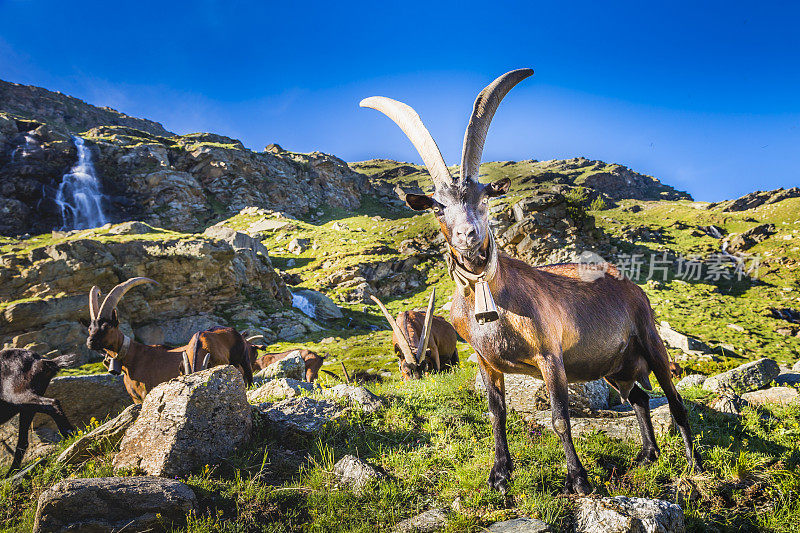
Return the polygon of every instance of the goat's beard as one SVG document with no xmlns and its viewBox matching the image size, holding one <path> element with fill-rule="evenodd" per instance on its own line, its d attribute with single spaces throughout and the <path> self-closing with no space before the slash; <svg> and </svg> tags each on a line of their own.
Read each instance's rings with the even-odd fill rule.
<svg viewBox="0 0 800 533">
<path fill-rule="evenodd" d="M 488 263 L 488 256 L 489 248 L 486 242 L 467 253 L 459 252 L 458 255 L 459 260 L 468 271 L 478 274 L 482 272 Z"/>
</svg>

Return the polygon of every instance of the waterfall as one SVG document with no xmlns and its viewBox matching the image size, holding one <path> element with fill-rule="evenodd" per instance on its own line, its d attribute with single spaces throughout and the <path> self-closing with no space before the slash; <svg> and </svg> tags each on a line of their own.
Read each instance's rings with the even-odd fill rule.
<svg viewBox="0 0 800 533">
<path fill-rule="evenodd" d="M 298 294 L 290 293 L 292 297 L 292 306 L 298 309 L 302 312 L 308 316 L 312 318 L 316 318 L 315 309 L 313 303 L 308 300 L 305 296 Z"/>
<path fill-rule="evenodd" d="M 76 135 L 73 140 L 78 152 L 78 161 L 63 178 L 54 200 L 61 210 L 62 230 L 87 229 L 102 226 L 108 222 L 107 218 L 103 211 L 102 204 L 103 196 L 100 190 L 100 184 L 95 173 L 91 152 L 85 145 L 84 140 Z"/>
</svg>

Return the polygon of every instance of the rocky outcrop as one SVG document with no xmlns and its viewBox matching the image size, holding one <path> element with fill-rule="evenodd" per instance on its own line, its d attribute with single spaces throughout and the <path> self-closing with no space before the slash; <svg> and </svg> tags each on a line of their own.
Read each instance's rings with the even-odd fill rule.
<svg viewBox="0 0 800 533">
<path fill-rule="evenodd" d="M 154 343 L 185 343 L 195 331 L 214 325 L 224 325 L 215 313 L 225 313 L 274 337 L 279 332 L 270 330 L 270 321 L 266 314 L 250 306 L 247 296 L 255 296 L 278 307 L 290 304 L 290 296 L 285 284 L 275 271 L 262 244 L 243 234 L 222 236 L 183 236 L 158 230 L 144 235 L 127 235 L 124 240 L 109 241 L 106 230 L 100 229 L 81 238 L 60 237 L 55 243 L 0 256 L 0 343 L 15 347 L 34 346 L 41 354 L 56 350 L 67 352 L 78 350 L 88 357 L 95 355 L 85 347 L 86 334 L 77 319 L 88 317 L 88 292 L 94 284 L 107 291 L 128 277 L 146 276 L 158 281 L 161 285 L 137 289 L 128 294 L 119 306 L 121 321 L 133 327 L 125 333 L 139 335 L 139 340 Z M 276 320 L 283 316 L 276 312 Z"/>
<path fill-rule="evenodd" d="M 597 498 L 587 497 L 577 500 L 577 509 L 575 531 L 579 533 L 643 533 L 648 532 L 671 533 L 683 533 L 685 529 L 683 511 L 678 505 L 662 500 L 655 500 L 619 496 L 611 498 Z"/>
<path fill-rule="evenodd" d="M 800 403 L 800 391 L 792 387 L 783 386 L 781 387 L 772 387 L 762 390 L 753 391 L 742 394 L 742 399 L 746 401 L 749 405 L 755 406 L 772 405 L 787 405 Z"/>
<path fill-rule="evenodd" d="M 550 409 L 550 400 L 545 381 L 530 376 L 519 374 L 505 374 L 505 389 L 506 401 L 509 407 L 519 412 L 528 413 Z M 573 411 L 587 411 L 609 409 L 609 388 L 604 379 L 594 381 L 583 383 L 570 383 L 568 388 L 570 407 Z M 477 373 L 475 383 L 475 387 L 478 392 L 485 394 L 485 387 L 481 375 Z"/>
<path fill-rule="evenodd" d="M 113 463 L 116 469 L 131 468 L 144 471 L 150 475 L 168 477 L 188 474 L 207 464 L 215 464 L 236 452 L 238 448 L 249 440 L 252 426 L 251 412 L 241 374 L 233 366 L 218 366 L 208 370 L 177 378 L 157 386 L 146 397 L 139 416 L 131 428 L 126 432 Z"/>
<path fill-rule="evenodd" d="M 307 313 L 314 318 L 321 320 L 332 320 L 340 318 L 344 316 L 341 310 L 330 298 L 321 292 L 310 289 L 297 289 L 293 291 L 294 297 L 302 298 L 308 304 L 310 313 Z"/>
<path fill-rule="evenodd" d="M 170 531 L 185 524 L 187 515 L 198 508 L 197 498 L 190 488 L 175 480 L 150 477 L 113 477 L 107 478 L 63 479 L 40 495 L 33 529 L 33 533 L 62 533 L 80 531 L 99 533 L 109 533 L 123 531 Z"/>
<path fill-rule="evenodd" d="M 48 123 L 53 127 L 72 132 L 82 132 L 101 125 L 130 127 L 156 135 L 167 136 L 172 134 L 159 123 L 149 120 L 132 117 L 108 107 L 98 107 L 87 103 L 77 98 L 35 86 L 17 84 L 0 80 L 0 110 L 26 118 Z"/>
<path fill-rule="evenodd" d="M 749 362 L 728 371 L 712 376 L 705 380 L 702 386 L 704 390 L 715 392 L 730 391 L 741 393 L 756 390 L 766 386 L 781 373 L 777 363 L 771 359 L 763 358 L 758 360 Z"/>
<path fill-rule="evenodd" d="M 284 399 L 299 396 L 304 392 L 311 392 L 315 390 L 315 384 L 291 378 L 280 378 L 268 380 L 257 388 L 247 392 L 247 398 L 249 403 L 260 403 L 274 399 Z"/>
<path fill-rule="evenodd" d="M 728 241 L 727 251 L 731 253 L 742 253 L 759 243 L 765 240 L 776 232 L 774 224 L 760 224 L 741 233 L 731 236 Z"/>
<path fill-rule="evenodd" d="M 380 397 L 370 391 L 364 387 L 344 384 L 340 384 L 322 391 L 324 395 L 332 398 L 347 399 L 352 405 L 356 406 L 366 412 L 372 413 L 380 409 L 383 405 Z"/>
<path fill-rule="evenodd" d="M 786 199 L 800 197 L 800 188 L 796 187 L 786 189 L 781 188 L 768 191 L 756 191 L 733 200 L 728 200 L 709 204 L 708 209 L 720 208 L 726 212 L 732 212 L 741 211 L 775 203 Z"/>
<path fill-rule="evenodd" d="M 290 398 L 276 403 L 262 403 L 255 408 L 259 414 L 272 424 L 277 431 L 306 437 L 315 435 L 327 424 L 345 413 L 347 409 L 334 402 L 326 400 L 318 400 L 307 397 Z"/>
</svg>

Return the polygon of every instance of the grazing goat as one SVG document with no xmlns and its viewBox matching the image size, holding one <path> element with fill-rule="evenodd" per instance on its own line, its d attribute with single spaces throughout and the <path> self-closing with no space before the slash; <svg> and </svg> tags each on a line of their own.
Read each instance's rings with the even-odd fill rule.
<svg viewBox="0 0 800 533">
<path fill-rule="evenodd" d="M 124 295 L 134 287 L 147 283 L 158 284 L 153 280 L 143 277 L 136 277 L 119 284 L 106 296 L 101 305 L 99 302 L 100 290 L 94 286 L 89 293 L 90 314 L 91 322 L 82 319 L 81 323 L 89 329 L 87 344 L 88 348 L 105 354 L 109 372 L 113 374 L 123 374 L 125 388 L 135 403 L 142 403 L 148 392 L 158 385 L 182 374 L 192 373 L 192 367 L 188 353 L 191 347 L 192 354 L 197 345 L 187 345 L 171 348 L 161 345 L 146 345 L 133 340 L 120 331 L 116 307 Z M 240 369 L 246 381 L 249 374 L 252 383 L 249 362 Z"/>
<path fill-rule="evenodd" d="M 252 371 L 255 372 L 266 368 L 272 364 L 283 359 L 294 352 L 298 352 L 304 360 L 305 366 L 305 380 L 309 382 L 314 382 L 317 378 L 324 361 L 324 357 L 311 350 L 305 349 L 298 349 L 290 350 L 278 353 L 268 353 L 258 357 L 256 349 L 265 349 L 264 345 L 250 344 L 250 341 L 257 337 L 252 337 L 248 339 L 248 343 L 251 348 Z M 334 374 L 325 370 L 321 370 L 333 376 L 338 377 Z"/>
<path fill-rule="evenodd" d="M 374 296 L 371 297 L 379 307 L 390 325 L 393 332 L 392 340 L 403 379 L 420 379 L 426 371 L 439 371 L 458 364 L 457 343 L 457 333 L 453 326 L 442 317 L 433 315 L 433 305 L 435 297 L 435 287 L 429 299 L 428 307 L 425 313 L 417 310 L 403 311 L 394 319 L 380 300 Z"/>
<path fill-rule="evenodd" d="M 78 357 L 74 354 L 65 355 L 52 359 L 45 359 L 30 350 L 18 349 L 0 349 L 0 424 L 4 424 L 19 412 L 19 422 L 18 441 L 11 466 L 6 475 L 19 468 L 29 443 L 28 439 L 30 427 L 35 413 L 43 413 L 49 415 L 55 422 L 62 436 L 67 437 L 75 430 L 65 415 L 58 401 L 44 396 L 46 390 L 51 380 L 59 370 L 73 365 Z"/>
<path fill-rule="evenodd" d="M 434 182 L 434 195 L 407 194 L 406 203 L 416 211 L 431 209 L 448 244 L 448 270 L 457 285 L 450 313 L 457 332 L 477 351 L 480 370 L 487 389 L 495 442 L 495 461 L 488 480 L 490 486 L 504 492 L 513 467 L 507 444 L 504 373 L 521 373 L 544 379 L 550 395 L 553 427 L 564 447 L 567 466 L 565 490 L 584 494 L 592 491 L 586 472 L 577 456 L 572 439 L 568 408 L 568 381 L 587 381 L 604 377 L 633 407 L 639 423 L 643 445 L 638 460 L 653 461 L 659 454 L 650 415 L 649 398 L 639 385 L 650 390 L 649 373 L 653 371 L 668 400 L 670 409 L 682 436 L 689 465 L 701 471 L 701 458 L 694 448 L 686 410 L 672 382 L 668 355 L 655 326 L 653 310 L 643 290 L 606 263 L 601 270 L 588 277 L 580 264 L 568 264 L 534 267 L 499 252 L 488 224 L 489 199 L 508 193 L 510 181 L 507 177 L 486 185 L 478 181 L 481 157 L 488 127 L 500 102 L 512 87 L 534 73 L 528 68 L 503 74 L 478 95 L 464 138 L 460 176 L 453 179 L 433 139 L 412 107 L 381 96 L 364 99 L 359 105 L 379 110 L 397 123 L 418 150 Z"/>
<path fill-rule="evenodd" d="M 216 327 L 211 329 L 200 332 L 194 334 L 185 351 L 184 372 L 191 373 L 206 369 L 210 367 L 229 364 L 239 369 L 247 386 L 253 385 L 253 376 L 249 344 L 236 329 L 228 327 Z"/>
</svg>

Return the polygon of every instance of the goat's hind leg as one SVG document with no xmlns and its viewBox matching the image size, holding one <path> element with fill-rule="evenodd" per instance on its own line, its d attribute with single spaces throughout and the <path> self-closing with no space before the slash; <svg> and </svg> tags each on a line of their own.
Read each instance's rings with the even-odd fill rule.
<svg viewBox="0 0 800 533">
<path fill-rule="evenodd" d="M 619 392 L 622 399 L 628 401 L 631 405 L 636 416 L 640 431 L 642 443 L 642 448 L 635 461 L 639 464 L 646 464 L 657 460 L 660 453 L 656 440 L 652 423 L 649 401 L 649 395 L 634 382 L 622 379 L 618 375 L 616 378 L 607 376 L 605 379 L 611 386 Z"/>
<path fill-rule="evenodd" d="M 66 416 L 58 400 L 32 394 L 25 400 L 24 407 L 33 412 L 39 412 L 50 416 L 54 421 L 63 437 L 67 437 L 74 433 L 75 429 Z"/>
</svg>

